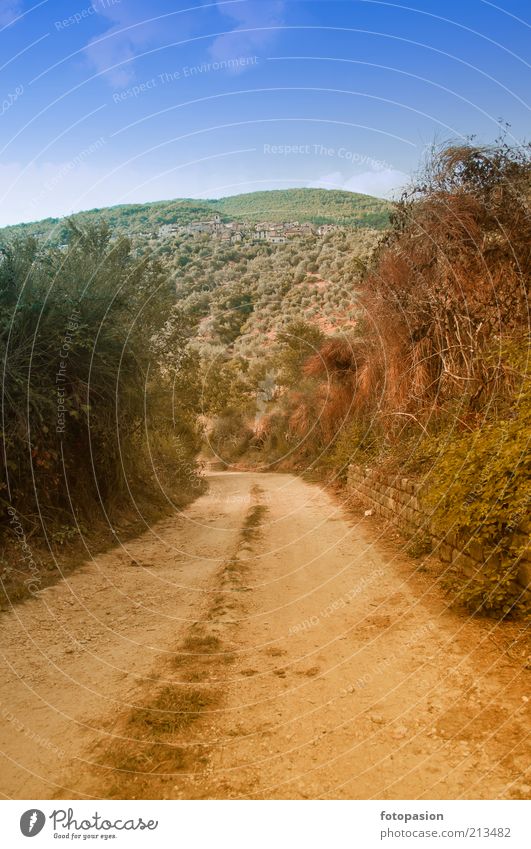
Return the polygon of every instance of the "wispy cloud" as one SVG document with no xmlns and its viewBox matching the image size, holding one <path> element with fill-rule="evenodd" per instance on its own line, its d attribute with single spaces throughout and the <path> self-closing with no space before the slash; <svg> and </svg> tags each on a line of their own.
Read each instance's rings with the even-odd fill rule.
<svg viewBox="0 0 531 849">
<path fill-rule="evenodd" d="M 117 88 L 123 87 L 132 81 L 135 77 L 134 59 L 152 45 L 162 42 L 169 30 L 178 37 L 187 37 L 189 23 L 184 16 L 178 15 L 170 17 L 166 15 L 157 16 L 156 8 L 145 3 L 145 0 L 105 0 L 105 2 L 94 2 L 94 7 L 101 18 L 106 19 L 109 25 L 107 30 L 90 41 L 86 48 L 86 54 L 91 64 L 97 72 L 104 73 L 109 83 Z"/>
<path fill-rule="evenodd" d="M 242 3 L 224 4 L 222 0 L 218 0 L 217 5 L 224 18 L 228 18 L 232 22 L 233 28 L 216 38 L 210 48 L 210 53 L 213 59 L 222 60 L 237 56 L 252 54 L 264 49 L 277 35 L 276 29 L 266 29 L 270 27 L 279 27 L 283 25 L 286 4 L 281 0 L 246 0 Z"/>
<path fill-rule="evenodd" d="M 332 172 L 309 182 L 308 187 L 337 189 L 370 195 L 387 199 L 398 199 L 402 189 L 410 180 L 409 175 L 399 170 L 390 168 L 385 168 L 380 170 L 373 170 L 361 172 L 347 178 L 339 171 Z"/>
<path fill-rule="evenodd" d="M 215 9 L 219 14 L 217 24 L 226 22 L 227 32 L 215 38 L 209 49 L 210 56 L 216 61 L 251 55 L 255 55 L 274 39 L 276 34 L 275 27 L 283 26 L 286 3 L 281 0 L 243 0 L 233 3 L 226 0 L 196 0 L 198 6 L 193 10 L 189 9 L 180 14 L 178 9 L 168 14 L 167 6 L 158 16 L 156 4 L 150 6 L 143 0 L 94 0 L 94 8 L 98 16 L 109 25 L 105 31 L 90 40 L 85 49 L 86 55 L 95 71 L 103 74 L 111 85 L 117 88 L 125 88 L 135 77 L 134 60 L 146 50 L 158 44 L 184 40 L 200 31 L 207 14 Z M 230 73 L 240 73 L 248 66 L 242 64 L 227 66 Z"/>
<path fill-rule="evenodd" d="M 1 0 L 0 5 L 0 26 L 6 26 L 13 22 L 22 12 L 22 0 Z"/>
<path fill-rule="evenodd" d="M 120 87 L 124 86 L 134 78 L 134 72 L 132 61 L 139 49 L 149 42 L 149 26 L 141 23 L 146 14 L 142 10 L 142 3 L 137 0 L 129 0 L 129 2 L 118 2 L 108 6 L 104 4 L 95 5 L 98 14 L 109 21 L 109 27 L 103 34 L 92 39 L 86 47 L 86 53 L 91 63 L 97 71 L 105 73 L 108 80 L 113 86 Z"/>
<path fill-rule="evenodd" d="M 83 210 L 110 206 L 121 203 L 140 203 L 162 199 L 190 197 L 211 197 L 229 194 L 244 185 L 245 177 L 238 170 L 220 171 L 219 161 L 193 163 L 170 171 L 132 165 L 118 168 L 110 167 L 105 159 L 107 143 L 99 138 L 69 160 L 27 164 L 20 162 L 0 162 L 0 226 L 38 220 L 49 216 L 60 217 Z"/>
</svg>

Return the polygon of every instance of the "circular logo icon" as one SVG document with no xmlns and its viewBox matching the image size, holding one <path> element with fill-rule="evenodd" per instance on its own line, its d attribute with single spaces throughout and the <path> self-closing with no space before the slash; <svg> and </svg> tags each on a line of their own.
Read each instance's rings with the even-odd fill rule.
<svg viewBox="0 0 531 849">
<path fill-rule="evenodd" d="M 23 835 L 27 837 L 33 837 L 40 833 L 45 824 L 46 820 L 45 814 L 41 811 L 37 809 L 30 809 L 23 813 L 20 819 L 20 828 Z"/>
</svg>

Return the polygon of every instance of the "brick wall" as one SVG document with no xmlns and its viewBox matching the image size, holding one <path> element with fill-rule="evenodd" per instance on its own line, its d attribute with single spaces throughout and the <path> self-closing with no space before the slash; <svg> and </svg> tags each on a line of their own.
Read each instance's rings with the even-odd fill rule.
<svg viewBox="0 0 531 849">
<path fill-rule="evenodd" d="M 419 484 L 415 481 L 400 475 L 394 475 L 356 465 L 350 465 L 348 473 L 348 487 L 359 495 L 362 501 L 377 514 L 395 523 L 407 533 L 423 530 L 429 537 L 434 547 L 434 553 L 445 563 L 458 563 L 465 568 L 467 573 L 472 574 L 485 563 L 487 555 L 479 541 L 473 541 L 469 547 L 467 553 L 463 553 L 464 541 L 458 539 L 455 534 L 448 534 L 443 538 L 435 536 L 432 530 L 429 512 L 423 508 L 419 492 Z M 531 552 L 528 547 L 527 559 L 522 561 L 519 571 L 518 579 L 521 584 L 531 590 Z M 529 534 L 531 530 L 531 522 L 524 522 L 513 533 L 518 545 L 529 545 Z M 500 555 L 494 554 L 489 557 L 500 559 Z"/>
</svg>

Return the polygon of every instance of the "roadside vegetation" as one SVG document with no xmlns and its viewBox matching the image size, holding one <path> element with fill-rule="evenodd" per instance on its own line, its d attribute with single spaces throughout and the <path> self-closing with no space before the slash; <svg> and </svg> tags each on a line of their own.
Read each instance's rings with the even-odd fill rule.
<svg viewBox="0 0 531 849">
<path fill-rule="evenodd" d="M 238 453 L 248 461 L 283 469 L 319 470 L 333 480 L 344 480 L 349 462 L 401 471 L 420 479 L 436 532 L 457 538 L 464 551 L 478 542 L 487 553 L 484 568 L 473 578 L 457 563 L 445 579 L 452 597 L 475 611 L 509 615 L 522 608 L 522 586 L 515 580 L 530 538 L 524 525 L 529 516 L 529 444 L 531 401 L 529 374 L 529 325 L 528 304 L 531 234 L 529 210 L 531 163 L 528 147 L 510 148 L 501 141 L 496 147 L 450 146 L 435 152 L 418 181 L 397 206 L 390 230 L 377 246 L 369 262 L 349 252 L 350 275 L 342 267 L 336 292 L 351 308 L 352 325 L 331 330 L 303 310 L 279 331 L 260 359 L 262 374 L 269 374 L 269 396 L 257 405 L 264 377 L 256 383 L 247 406 L 234 404 L 222 413 L 211 428 L 213 446 L 218 456 L 235 463 Z M 324 276 L 319 255 L 313 259 L 319 275 Z M 240 379 L 255 376 L 249 367 Z"/>
<path fill-rule="evenodd" d="M 41 247 L 33 238 L 14 242 L 3 249 L 0 264 L 0 336 L 2 351 L 2 461 L 0 483 L 0 512 L 3 553 L 2 578 L 6 594 L 13 599 L 39 589 L 51 577 L 40 561 L 44 555 L 53 574 L 57 552 L 104 529 L 112 540 L 112 525 L 125 517 L 154 516 L 188 501 L 202 489 L 196 458 L 200 444 L 198 355 L 190 348 L 188 323 L 175 303 L 173 284 L 158 260 L 133 256 L 127 238 L 113 239 L 105 224 L 81 230 L 72 224 L 68 250 Z"/>
</svg>

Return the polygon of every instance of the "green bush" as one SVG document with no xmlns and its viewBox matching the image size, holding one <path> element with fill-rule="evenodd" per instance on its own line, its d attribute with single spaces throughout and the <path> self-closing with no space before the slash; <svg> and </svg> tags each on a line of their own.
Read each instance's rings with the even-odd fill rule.
<svg viewBox="0 0 531 849">
<path fill-rule="evenodd" d="M 335 477 L 346 482 L 349 465 L 357 463 L 369 463 L 374 460 L 378 453 L 379 444 L 376 431 L 360 419 L 355 419 L 345 424 L 333 444 L 325 456 L 325 465 L 331 468 L 334 472 Z"/>
<path fill-rule="evenodd" d="M 149 442 L 156 434 L 166 434 L 164 458 L 168 464 L 186 459 L 188 474 L 178 487 L 188 486 L 196 477 L 195 456 L 198 446 L 196 418 L 198 391 L 194 356 L 188 348 L 187 327 L 181 315 L 173 310 L 173 285 L 156 261 L 134 256 L 127 238 L 113 240 L 104 226 L 94 226 L 84 231 L 72 227 L 67 250 L 43 249 L 33 239 L 15 243 L 4 249 L 0 266 L 0 344 L 4 366 L 2 421 L 4 447 L 0 484 L 4 522 L 9 507 L 25 518 L 28 529 L 70 526 L 85 516 L 107 518 L 109 510 L 136 503 L 136 497 L 163 499 Z M 179 405 L 173 405 L 172 391 L 179 397 Z M 169 449 L 172 434 L 174 453 Z"/>
<path fill-rule="evenodd" d="M 522 587 L 517 581 L 517 573 L 527 546 L 522 541 L 522 532 L 516 533 L 529 515 L 531 466 L 529 447 L 531 428 L 531 382 L 526 375 L 519 387 L 514 405 L 502 418 L 484 421 L 483 425 L 473 432 L 451 434 L 445 439 L 443 435 L 432 441 L 432 465 L 424 480 L 423 499 L 432 512 L 433 529 L 439 535 L 448 535 L 458 543 L 465 555 L 479 545 L 484 552 L 484 562 L 479 570 L 471 574 L 465 557 L 462 566 L 459 557 L 447 580 L 448 588 L 457 600 L 473 610 L 508 615 L 523 608 Z"/>
<path fill-rule="evenodd" d="M 245 417 L 241 412 L 234 410 L 227 410 L 224 414 L 218 417 L 208 435 L 208 446 L 219 460 L 228 463 L 238 460 L 249 450 L 253 437 L 253 432 L 246 422 Z"/>
</svg>

